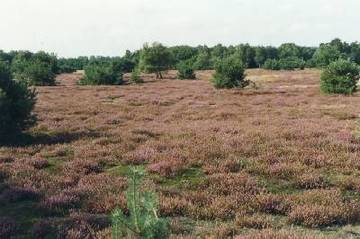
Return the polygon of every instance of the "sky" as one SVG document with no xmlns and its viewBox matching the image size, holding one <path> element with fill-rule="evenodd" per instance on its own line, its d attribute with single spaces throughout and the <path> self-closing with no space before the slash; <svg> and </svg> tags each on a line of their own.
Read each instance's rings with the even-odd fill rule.
<svg viewBox="0 0 360 239">
<path fill-rule="evenodd" d="M 84 55 L 101 55 L 116 56 L 124 54 L 126 49 L 134 50 L 142 48 L 143 43 L 157 41 L 169 46 L 184 44 L 194 46 L 206 44 L 212 46 L 218 43 L 225 45 L 248 43 L 252 45 L 279 45 L 285 42 L 294 42 L 301 45 L 316 46 L 321 42 L 327 42 L 337 37 L 347 41 L 360 41 L 359 17 L 360 0 L 1 0 L 0 27 L 0 48 L 6 51 L 13 50 L 29 50 L 34 51 L 43 50 L 56 53 L 58 56 L 69 57 Z"/>
</svg>

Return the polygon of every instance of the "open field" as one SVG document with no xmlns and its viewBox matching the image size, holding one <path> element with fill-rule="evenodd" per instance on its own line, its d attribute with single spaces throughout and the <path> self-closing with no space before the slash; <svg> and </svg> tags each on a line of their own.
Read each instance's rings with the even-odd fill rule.
<svg viewBox="0 0 360 239">
<path fill-rule="evenodd" d="M 170 217 L 173 238 L 222 238 L 245 235 L 239 238 L 318 238 L 326 237 L 343 238 L 360 237 L 360 141 L 357 137 L 357 122 L 360 112 L 360 93 L 350 96 L 324 96 L 319 93 L 319 82 L 320 72 L 316 70 L 292 71 L 282 71 L 248 70 L 248 78 L 256 82 L 257 87 L 241 90 L 215 90 L 208 81 L 211 76 L 211 71 L 198 72 L 199 81 L 174 80 L 175 73 L 170 71 L 165 80 L 156 80 L 148 74 L 143 85 L 107 86 L 88 87 L 75 85 L 78 76 L 66 75 L 58 78 L 58 87 L 38 87 L 38 102 L 35 109 L 39 119 L 38 125 L 31 130 L 32 139 L 19 146 L 5 146 L 0 148 L 0 231 L 7 227 L 10 234 L 15 227 L 18 234 L 38 237 L 54 230 L 66 238 L 108 238 L 110 232 L 108 216 L 115 207 L 126 208 L 124 193 L 127 184 L 125 176 L 129 165 L 144 165 L 149 173 L 147 187 L 156 190 L 160 196 L 161 216 Z"/>
</svg>

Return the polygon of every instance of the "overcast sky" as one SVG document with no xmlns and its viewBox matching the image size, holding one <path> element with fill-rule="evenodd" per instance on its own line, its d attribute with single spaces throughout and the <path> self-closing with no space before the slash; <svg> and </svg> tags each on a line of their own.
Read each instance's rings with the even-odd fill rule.
<svg viewBox="0 0 360 239">
<path fill-rule="evenodd" d="M 244 43 L 268 45 L 278 45 L 284 42 L 294 42 L 299 44 L 313 46 L 325 41 L 338 37 L 348 41 L 360 41 L 360 0 L 1 0 L 0 27 L 0 49 L 8 50 L 15 49 L 43 50 L 56 53 L 60 56 L 101 55 L 122 55 L 126 49 L 138 49 L 146 42 L 159 41 L 169 46 L 183 44 L 193 45 L 206 44 L 210 46 L 221 43 L 226 45 Z"/>
</svg>

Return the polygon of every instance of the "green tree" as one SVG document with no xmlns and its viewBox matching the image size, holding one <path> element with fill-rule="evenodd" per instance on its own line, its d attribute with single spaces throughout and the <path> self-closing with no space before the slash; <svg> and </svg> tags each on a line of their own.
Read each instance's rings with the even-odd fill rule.
<svg viewBox="0 0 360 239">
<path fill-rule="evenodd" d="M 238 87 L 241 88 L 245 87 L 250 84 L 249 83 L 245 78 L 246 77 L 245 72 L 245 67 L 244 65 L 239 58 L 232 56 L 219 61 L 215 64 L 215 73 L 212 80 L 215 87 L 218 88 L 234 88 Z"/>
<path fill-rule="evenodd" d="M 112 235 L 113 239 L 128 238 L 141 238 L 146 239 L 169 238 L 170 233 L 169 228 L 168 221 L 159 217 L 158 212 L 158 200 L 156 194 L 152 192 L 144 192 L 140 190 L 141 183 L 145 175 L 145 171 L 141 168 L 131 168 L 128 177 L 129 186 L 126 192 L 127 206 L 129 212 L 129 216 L 125 215 L 120 209 L 116 209 L 112 214 L 112 225 L 113 231 Z"/>
<path fill-rule="evenodd" d="M 32 112 L 36 101 L 35 97 L 36 97 L 35 91 L 28 89 L 27 85 L 23 82 L 12 80 L 9 67 L 7 63 L 0 61 L 0 142 L 10 138 L 12 139 L 24 130 L 25 130 L 34 125 L 36 121 L 36 117 Z"/>
<path fill-rule="evenodd" d="M 334 62 L 330 63 L 328 67 L 326 67 L 322 73 L 321 78 L 320 86 L 323 93 L 334 94 L 351 94 L 357 90 L 357 83 L 359 79 L 359 67 L 355 63 L 345 60 L 341 59 Z"/>
<path fill-rule="evenodd" d="M 80 84 L 85 85 L 118 85 L 123 83 L 123 73 L 114 68 L 114 65 L 110 63 L 92 63 L 85 67 L 85 76 L 80 82 Z"/>
<path fill-rule="evenodd" d="M 141 79 L 140 70 L 138 68 L 134 68 L 131 74 L 130 79 L 130 83 L 135 84 L 139 84 L 144 82 L 142 78 Z"/>
<path fill-rule="evenodd" d="M 213 59 L 211 55 L 210 49 L 205 46 L 200 48 L 199 52 L 194 61 L 193 68 L 196 70 L 208 70 L 213 69 L 214 65 L 213 63 Z"/>
<path fill-rule="evenodd" d="M 341 53 L 336 46 L 331 45 L 327 44 L 321 44 L 314 54 L 313 58 L 315 63 L 318 67 L 325 67 L 329 65 L 331 63 L 337 60 L 341 57 Z"/>
<path fill-rule="evenodd" d="M 157 79 L 163 79 L 162 72 L 163 71 L 165 71 L 169 69 L 172 63 L 172 57 L 170 51 L 164 46 L 160 43 L 155 42 L 151 45 L 145 44 L 140 54 L 140 69 L 145 72 L 148 73 L 155 73 Z"/>
<path fill-rule="evenodd" d="M 278 50 L 279 54 L 279 58 L 282 59 L 288 58 L 291 57 L 295 57 L 300 58 L 301 56 L 300 47 L 293 43 L 285 43 L 281 45 Z"/>
<path fill-rule="evenodd" d="M 193 70 L 192 62 L 188 60 L 189 61 L 183 61 L 177 64 L 177 68 L 178 72 L 177 77 L 180 79 L 195 79 L 196 77 L 194 73 L 194 68 Z"/>
<path fill-rule="evenodd" d="M 255 59 L 256 53 L 255 49 L 248 44 L 242 44 L 236 47 L 236 49 L 235 56 L 240 58 L 240 61 L 244 64 L 246 68 L 253 68 L 257 67 L 257 65 Z"/>
<path fill-rule="evenodd" d="M 281 69 L 280 65 L 279 60 L 273 59 L 270 59 L 266 60 L 263 66 L 264 69 L 275 70 L 279 70 Z"/>
<path fill-rule="evenodd" d="M 18 52 L 12 61 L 11 69 L 16 80 L 25 81 L 26 84 L 39 86 L 50 85 L 55 85 L 55 75 L 58 70 L 56 57 L 54 55 L 50 55 L 44 52 L 39 52 L 34 54 L 30 52 L 25 51 L 23 52 Z"/>
</svg>

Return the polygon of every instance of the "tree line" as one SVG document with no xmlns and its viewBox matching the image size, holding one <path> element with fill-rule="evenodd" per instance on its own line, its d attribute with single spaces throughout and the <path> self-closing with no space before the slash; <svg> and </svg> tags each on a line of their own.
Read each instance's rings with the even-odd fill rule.
<svg viewBox="0 0 360 239">
<path fill-rule="evenodd" d="M 242 44 L 235 46 L 224 46 L 220 44 L 212 47 L 204 46 L 193 47 L 184 45 L 180 46 L 166 47 L 158 42 L 151 45 L 145 44 L 143 48 L 132 52 L 128 50 L 123 56 L 115 57 L 93 56 L 83 56 L 75 58 L 59 58 L 54 54 L 42 52 L 33 53 L 28 51 L 17 51 L 5 52 L 0 50 L 0 60 L 8 63 L 14 78 L 28 82 L 32 85 L 54 85 L 55 74 L 73 72 L 79 70 L 87 70 L 91 76 L 82 83 L 86 84 L 90 83 L 97 84 L 117 84 L 122 82 L 121 77 L 122 73 L 138 72 L 142 71 L 156 74 L 158 78 L 162 78 L 162 71 L 170 69 L 175 69 L 179 70 L 179 78 L 194 78 L 192 71 L 199 70 L 210 70 L 215 68 L 218 61 L 231 57 L 236 58 L 241 61 L 245 68 L 261 68 L 275 70 L 288 70 L 318 67 L 325 67 L 331 63 L 339 59 L 344 59 L 355 63 L 360 64 L 360 43 L 356 42 L 348 43 L 339 39 L 335 39 L 328 43 L 323 43 L 316 47 L 312 47 L 300 46 L 293 43 L 287 43 L 283 44 L 278 47 L 268 46 L 251 46 L 248 44 Z M 105 77 L 105 80 L 93 81 L 92 78 Z M 135 79 L 138 77 L 134 74 Z"/>
</svg>

